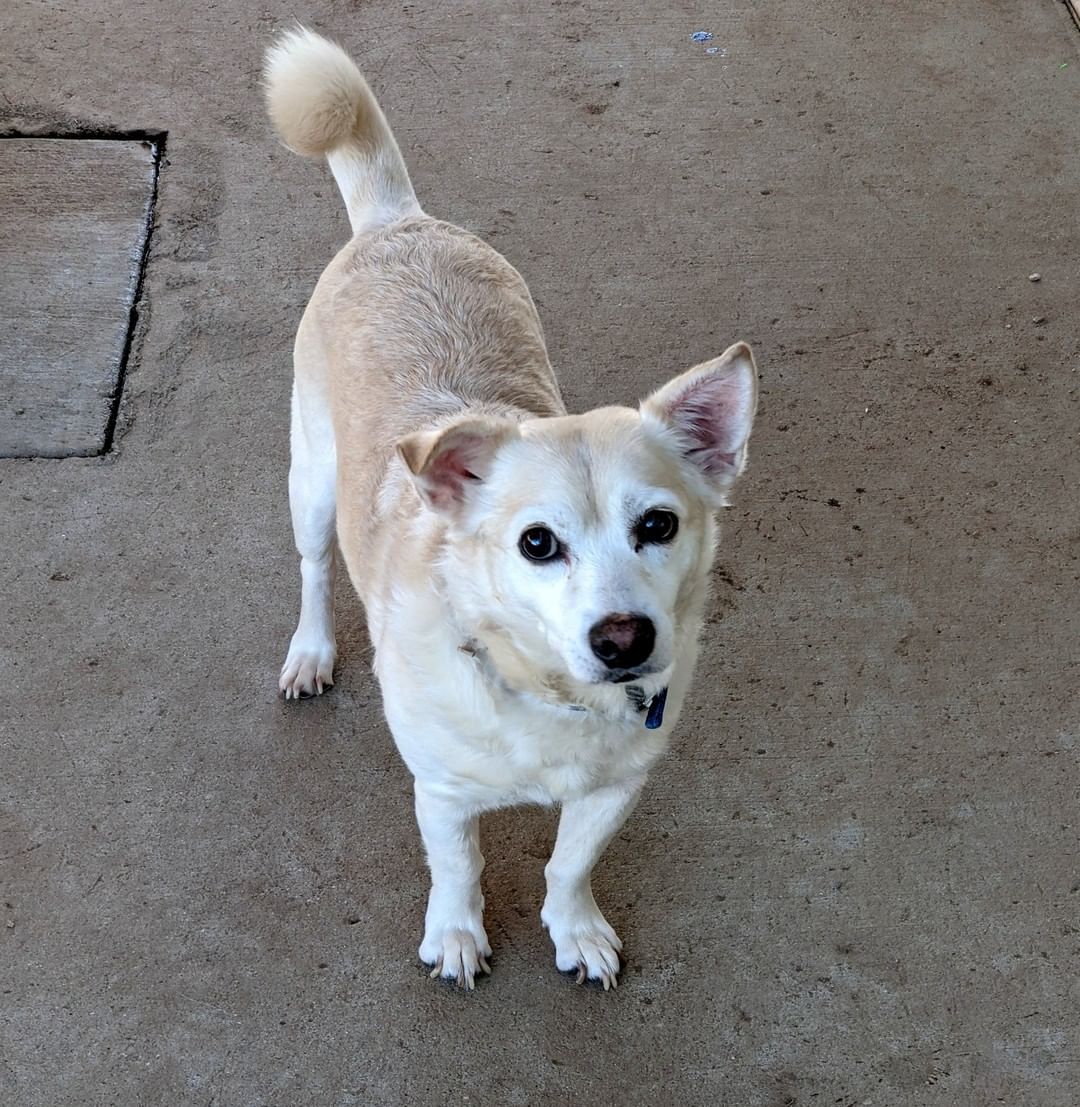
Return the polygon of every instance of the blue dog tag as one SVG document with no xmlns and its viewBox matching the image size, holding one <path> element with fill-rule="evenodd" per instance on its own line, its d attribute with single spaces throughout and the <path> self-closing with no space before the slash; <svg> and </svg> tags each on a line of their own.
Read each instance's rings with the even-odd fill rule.
<svg viewBox="0 0 1080 1107">
<path fill-rule="evenodd" d="M 662 724 L 668 689 L 664 688 L 655 695 L 650 703 L 646 720 L 645 725 L 647 729 L 658 729 Z"/>
</svg>

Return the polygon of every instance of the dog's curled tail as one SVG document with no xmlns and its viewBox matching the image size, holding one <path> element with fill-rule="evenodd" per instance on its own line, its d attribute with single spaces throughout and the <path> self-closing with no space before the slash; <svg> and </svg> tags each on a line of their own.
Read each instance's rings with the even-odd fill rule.
<svg viewBox="0 0 1080 1107">
<path fill-rule="evenodd" d="M 299 154 L 326 158 L 344 199 L 354 232 L 372 228 L 421 211 L 396 141 L 374 96 L 355 64 L 339 46 L 302 27 L 284 33 L 266 53 L 264 75 L 266 101 L 271 120 L 285 144 Z"/>
</svg>

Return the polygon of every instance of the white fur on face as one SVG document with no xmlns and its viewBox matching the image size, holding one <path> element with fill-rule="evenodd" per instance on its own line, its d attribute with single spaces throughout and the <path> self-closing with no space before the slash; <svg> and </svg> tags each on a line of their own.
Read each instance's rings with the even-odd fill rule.
<svg viewBox="0 0 1080 1107">
<path fill-rule="evenodd" d="M 498 635 L 540 673 L 554 673 L 586 685 L 608 680 L 613 674 L 591 651 L 588 631 L 611 614 L 646 616 L 657 632 L 653 653 L 637 672 L 643 676 L 669 669 L 686 606 L 701 591 L 712 552 L 713 526 L 711 509 L 693 490 L 694 484 L 677 459 L 643 429 L 639 414 L 629 409 L 604 409 L 583 415 L 524 423 L 521 437 L 503 446 L 458 526 L 452 528 L 444 564 L 451 601 L 473 626 Z M 671 510 L 679 520 L 678 532 L 669 544 L 639 545 L 634 532 L 637 522 L 651 509 Z M 553 531 L 565 554 L 548 562 L 531 562 L 518 550 L 521 533 L 538 525 Z"/>
</svg>

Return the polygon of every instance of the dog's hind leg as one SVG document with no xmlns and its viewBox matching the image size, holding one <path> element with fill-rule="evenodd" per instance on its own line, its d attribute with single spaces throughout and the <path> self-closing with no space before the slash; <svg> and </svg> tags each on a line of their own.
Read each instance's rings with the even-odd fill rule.
<svg viewBox="0 0 1080 1107">
<path fill-rule="evenodd" d="M 306 335 L 303 321 L 296 340 L 296 373 L 292 395 L 289 497 L 296 546 L 301 558 L 301 612 L 278 683 L 286 699 L 319 694 L 333 683 L 332 675 L 336 654 L 334 623 L 334 589 L 336 569 L 335 523 L 336 519 L 336 459 L 335 436 L 321 363 L 321 353 Z"/>
</svg>

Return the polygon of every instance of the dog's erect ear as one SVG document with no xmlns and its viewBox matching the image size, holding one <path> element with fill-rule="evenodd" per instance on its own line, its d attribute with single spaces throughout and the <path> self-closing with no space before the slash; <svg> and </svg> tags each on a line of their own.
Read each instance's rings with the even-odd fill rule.
<svg viewBox="0 0 1080 1107">
<path fill-rule="evenodd" d="M 407 436 L 397 443 L 397 451 L 407 467 L 422 498 L 436 511 L 452 514 L 464 507 L 471 488 L 485 479 L 499 446 L 519 434 L 517 423 L 494 418 L 467 418 L 438 431 L 420 431 Z"/>
<path fill-rule="evenodd" d="M 645 425 L 659 431 L 663 439 L 704 477 L 710 490 L 719 496 L 720 502 L 745 466 L 748 441 L 756 408 L 757 392 L 757 373 L 750 347 L 740 341 L 728 348 L 720 357 L 701 364 L 676 377 L 642 402 L 640 410 Z"/>
</svg>

